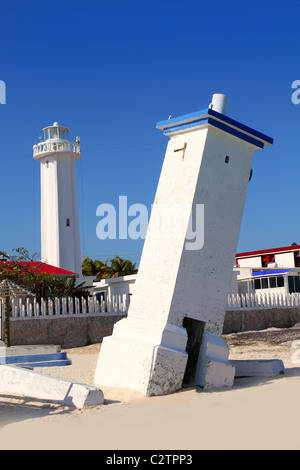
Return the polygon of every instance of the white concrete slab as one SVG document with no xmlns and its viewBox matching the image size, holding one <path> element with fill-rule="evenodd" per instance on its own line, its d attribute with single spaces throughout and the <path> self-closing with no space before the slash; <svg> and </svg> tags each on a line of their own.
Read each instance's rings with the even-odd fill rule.
<svg viewBox="0 0 300 470">
<path fill-rule="evenodd" d="M 48 400 L 53 403 L 58 403 L 63 405 L 74 406 L 81 409 L 87 406 L 94 406 L 103 404 L 104 400 L 103 392 L 97 387 L 52 377 L 20 367 L 12 365 L 0 365 L 0 393 L 16 393 L 20 395 L 44 400 Z"/>
<path fill-rule="evenodd" d="M 273 360 L 230 360 L 231 364 L 235 367 L 235 377 L 261 377 L 276 376 L 285 373 L 285 368 L 283 362 L 280 360 L 275 359 Z"/>
<path fill-rule="evenodd" d="M 0 343 L 0 357 L 33 355 L 42 354 L 52 354 L 57 353 L 61 351 L 61 345 L 18 345 L 6 347 Z"/>
</svg>

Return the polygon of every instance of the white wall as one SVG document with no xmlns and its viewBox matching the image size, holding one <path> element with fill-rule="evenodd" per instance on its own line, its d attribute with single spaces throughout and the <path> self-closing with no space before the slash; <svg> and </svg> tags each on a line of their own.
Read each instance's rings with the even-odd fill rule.
<svg viewBox="0 0 300 470">
<path fill-rule="evenodd" d="M 281 253 L 275 254 L 275 263 L 277 263 L 278 267 L 290 268 L 294 267 L 294 254 L 293 252 L 290 252 L 286 253 Z M 254 257 L 243 258 L 238 260 L 239 267 L 251 267 L 255 268 L 262 267 L 261 256 L 252 256 Z"/>
<path fill-rule="evenodd" d="M 129 297 L 133 294 L 137 274 L 133 275 L 123 276 L 121 277 L 104 279 L 100 281 L 95 281 L 93 284 L 93 293 L 95 294 L 98 292 L 105 292 L 105 299 L 111 301 L 117 297 L 124 299 L 124 295 L 127 301 L 129 301 Z"/>
<path fill-rule="evenodd" d="M 275 263 L 279 264 L 278 265 L 278 267 L 290 268 L 294 267 L 294 253 L 292 252 L 288 253 L 285 253 L 275 254 Z"/>
<path fill-rule="evenodd" d="M 84 282 L 84 284 L 83 289 L 88 290 L 91 296 L 93 293 L 94 289 L 93 284 L 95 277 L 96 276 L 83 276 L 82 278 L 82 282 Z"/>
<path fill-rule="evenodd" d="M 237 278 L 238 280 L 243 279 L 251 278 L 252 276 L 252 268 L 250 267 L 240 267 L 239 269 L 238 267 L 239 275 L 238 273 Z M 256 267 L 255 268 L 256 270 Z"/>
<path fill-rule="evenodd" d="M 258 268 L 262 267 L 261 258 L 261 256 L 257 256 L 255 257 L 239 259 L 238 261 L 239 267 L 249 267 Z"/>
</svg>

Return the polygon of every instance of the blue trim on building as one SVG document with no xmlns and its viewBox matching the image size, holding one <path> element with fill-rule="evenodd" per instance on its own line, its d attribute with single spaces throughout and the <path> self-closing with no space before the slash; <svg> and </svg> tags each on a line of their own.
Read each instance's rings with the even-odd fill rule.
<svg viewBox="0 0 300 470">
<path fill-rule="evenodd" d="M 159 128 L 164 128 L 173 124 L 178 123 L 181 121 L 186 121 L 187 119 L 194 120 L 192 119 L 197 118 L 199 119 L 200 117 L 208 115 L 209 113 L 208 114 L 209 109 L 207 108 L 202 110 L 191 113 L 166 120 L 161 121 L 157 123 L 156 127 Z"/>
<path fill-rule="evenodd" d="M 228 117 L 209 108 L 206 109 L 166 120 L 158 122 L 156 127 L 164 132 L 165 136 L 175 132 L 207 124 L 211 125 L 262 149 L 266 145 L 270 145 L 273 143 L 273 139 L 263 134 Z"/>
<path fill-rule="evenodd" d="M 207 117 L 202 117 L 204 118 L 197 119 L 192 122 L 181 124 L 177 124 L 179 125 L 169 127 L 165 129 L 164 130 L 164 134 L 166 134 L 166 135 L 170 133 L 175 132 L 178 130 L 186 129 L 209 123 L 210 119 Z"/>
<path fill-rule="evenodd" d="M 260 148 L 264 148 L 264 143 L 233 128 L 229 127 L 229 126 L 214 119 L 210 118 L 205 118 L 201 119 L 198 119 L 190 123 L 184 124 L 177 126 L 167 128 L 164 132 L 165 135 L 167 135 L 180 130 L 191 128 L 206 124 L 209 124 L 229 134 L 239 138 L 247 142 Z"/>
<path fill-rule="evenodd" d="M 254 138 L 227 125 L 215 120 L 209 119 L 210 123 L 211 124 L 215 127 L 243 140 L 258 147 L 262 149 L 264 148 L 264 142 L 261 142 L 261 141 Z"/>
<path fill-rule="evenodd" d="M 252 272 L 252 276 L 256 276 L 273 275 L 284 274 L 289 272 L 291 270 L 287 269 L 282 269 L 284 270 L 274 270 L 258 271 Z"/>
<path fill-rule="evenodd" d="M 274 139 L 266 135 L 235 120 L 213 110 L 214 109 L 209 109 L 208 111 L 211 115 L 216 117 L 219 119 L 221 119 L 227 123 L 233 126 L 238 127 L 245 132 L 249 133 L 271 145 L 273 144 Z"/>
</svg>

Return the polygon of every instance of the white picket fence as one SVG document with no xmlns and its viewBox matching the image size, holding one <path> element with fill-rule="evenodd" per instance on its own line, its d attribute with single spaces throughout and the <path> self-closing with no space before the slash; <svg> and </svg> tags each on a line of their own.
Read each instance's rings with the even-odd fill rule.
<svg viewBox="0 0 300 470">
<path fill-rule="evenodd" d="M 296 307 L 300 307 L 300 293 L 285 294 L 287 295 L 276 293 L 277 294 L 264 293 L 262 294 L 228 294 L 228 310 L 240 309 L 269 308 L 281 308 Z"/>
<path fill-rule="evenodd" d="M 86 300 L 83 298 L 77 298 L 67 297 L 51 299 L 43 299 L 43 297 L 39 303 L 35 298 L 15 298 L 11 299 L 11 310 L 10 315 L 11 319 L 38 318 L 38 317 L 47 318 L 55 316 L 56 317 L 63 317 L 71 315 L 75 316 L 90 315 L 107 315 L 126 314 L 128 309 L 126 298 L 126 296 L 119 296 L 105 302 L 104 300 L 99 301 L 94 297 L 90 297 Z M 0 303 L 0 316 L 4 319 L 4 299 Z"/>
<path fill-rule="evenodd" d="M 72 316 L 93 315 L 111 315 L 126 314 L 128 310 L 128 304 L 126 296 L 116 296 L 106 302 L 102 299 L 100 302 L 94 297 L 89 297 L 87 300 L 83 299 L 69 297 L 57 298 L 54 301 L 50 299 L 43 299 L 39 302 L 34 298 L 13 298 L 11 301 L 11 308 L 10 317 L 14 320 L 28 318 L 44 318 Z M 277 294 L 228 294 L 227 310 L 242 309 L 300 307 L 300 293 L 287 294 L 289 295 Z M 0 300 L 0 317 L 4 320 L 4 300 Z"/>
</svg>

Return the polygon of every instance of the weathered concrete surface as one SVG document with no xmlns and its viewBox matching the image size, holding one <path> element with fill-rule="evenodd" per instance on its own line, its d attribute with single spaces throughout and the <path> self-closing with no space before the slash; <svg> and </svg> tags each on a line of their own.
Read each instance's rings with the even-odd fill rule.
<svg viewBox="0 0 300 470">
<path fill-rule="evenodd" d="M 58 344 L 64 349 L 78 347 L 102 342 L 103 337 L 111 335 L 113 330 L 114 324 L 127 315 L 101 315 L 74 317 L 70 316 L 66 317 L 36 318 L 30 318 L 11 320 L 10 325 L 11 345 Z"/>
<path fill-rule="evenodd" d="M 103 393 L 99 388 L 92 386 L 73 382 L 57 378 L 52 377 L 17 366 L 7 365 L 0 365 L 0 393 L 16 393 L 20 395 L 49 401 L 53 403 L 57 403 L 69 406 L 74 406 L 81 409 L 87 406 L 103 405 L 104 398 Z"/>
<path fill-rule="evenodd" d="M 122 383 L 122 387 L 132 388 L 148 396 L 174 392 L 174 386 L 181 388 L 182 380 L 188 356 L 185 350 L 186 345 L 187 335 L 185 328 L 172 325 L 167 325 L 162 332 L 160 328 L 153 328 L 150 321 L 147 324 L 147 330 L 148 336 L 146 342 L 144 328 L 134 325 L 126 323 L 126 341 L 124 338 L 124 328 L 121 328 L 122 336 L 116 335 L 125 320 L 122 320 L 115 325 L 113 336 L 104 338 L 101 348 L 104 351 L 102 355 L 105 365 L 105 369 L 96 367 L 94 379 L 94 383 L 101 386 L 106 384 L 102 382 L 102 375 L 103 371 L 111 374 L 111 382 L 109 386 L 120 387 L 120 376 Z M 118 350 L 119 355 L 129 361 L 132 367 L 120 369 L 119 358 L 114 354 L 114 350 Z M 149 384 L 149 364 L 151 364 L 151 373 L 153 376 L 153 383 Z M 113 374 L 118 368 L 119 374 Z M 102 345 L 107 345 L 104 349 Z"/>
<path fill-rule="evenodd" d="M 113 315 L 107 316 L 96 315 L 92 316 L 72 317 L 33 318 L 13 320 L 10 322 L 11 336 L 11 345 L 17 345 L 58 344 L 64 349 L 69 348 L 86 346 L 90 344 L 101 343 L 104 337 L 112 335 L 114 325 L 127 315 Z M 300 308 L 294 307 L 289 308 L 238 310 L 232 310 L 226 312 L 223 330 L 223 334 L 236 333 L 246 331 L 257 331 L 273 327 L 280 328 L 290 328 L 300 321 Z"/>
<path fill-rule="evenodd" d="M 238 333 L 238 332 L 263 330 L 271 327 L 278 328 L 288 328 L 293 327 L 296 323 L 300 321 L 300 308 L 296 307 L 292 307 L 288 308 L 281 308 L 241 310 L 234 310 L 226 312 L 223 328 L 223 334 Z"/>
<path fill-rule="evenodd" d="M 231 388 L 233 385 L 235 374 L 235 368 L 229 360 L 229 348 L 222 338 L 208 333 L 204 333 L 201 346 L 200 351 L 195 378 L 195 384 L 203 389 L 207 389 L 225 387 Z"/>
</svg>

